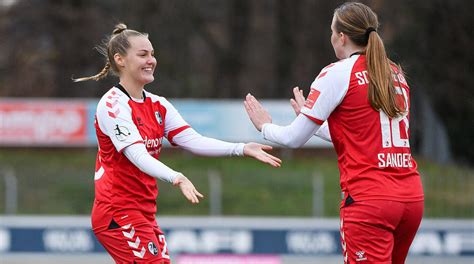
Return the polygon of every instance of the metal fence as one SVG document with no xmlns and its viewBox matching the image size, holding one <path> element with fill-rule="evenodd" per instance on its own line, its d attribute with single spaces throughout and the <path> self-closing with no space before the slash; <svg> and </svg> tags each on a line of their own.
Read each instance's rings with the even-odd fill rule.
<svg viewBox="0 0 474 264">
<path fill-rule="evenodd" d="M 214 168 L 186 171 L 206 197 L 199 207 L 192 207 L 182 200 L 181 194 L 171 186 L 160 183 L 159 212 L 166 214 L 214 215 L 253 215 L 337 217 L 340 203 L 339 178 L 335 169 L 335 162 L 328 164 L 331 170 L 323 168 L 318 164 L 311 170 L 278 170 L 265 168 L 242 168 L 232 162 L 229 166 L 216 164 Z M 22 162 L 0 166 L 0 212 L 7 214 L 88 214 L 93 200 L 93 179 L 90 175 L 94 156 L 94 152 L 86 153 L 70 162 L 59 163 L 52 161 L 43 165 L 26 165 Z M 474 218 L 474 174 L 472 170 L 465 168 L 420 164 L 425 194 L 425 216 L 432 218 Z M 192 157 L 180 157 L 181 163 L 194 162 Z M 43 153 L 42 158 L 47 161 L 57 159 L 57 154 L 55 158 Z M 182 167 L 180 163 L 174 166 Z M 277 206 L 273 201 L 278 201 Z"/>
</svg>

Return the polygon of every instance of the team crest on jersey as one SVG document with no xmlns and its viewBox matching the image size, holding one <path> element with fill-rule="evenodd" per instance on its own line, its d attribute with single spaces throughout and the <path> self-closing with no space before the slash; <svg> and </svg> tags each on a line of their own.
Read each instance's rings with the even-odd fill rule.
<svg viewBox="0 0 474 264">
<path fill-rule="evenodd" d="M 160 126 L 161 125 L 162 125 L 163 122 L 161 114 L 157 111 L 155 111 L 155 116 Z"/>
<path fill-rule="evenodd" d="M 115 137 L 120 141 L 125 141 L 131 134 L 128 128 L 124 126 L 119 126 L 117 123 L 114 129 L 115 135 Z"/>
<path fill-rule="evenodd" d="M 158 250 L 155 244 L 151 241 L 148 244 L 148 249 L 150 253 L 156 256 L 158 254 Z"/>
</svg>

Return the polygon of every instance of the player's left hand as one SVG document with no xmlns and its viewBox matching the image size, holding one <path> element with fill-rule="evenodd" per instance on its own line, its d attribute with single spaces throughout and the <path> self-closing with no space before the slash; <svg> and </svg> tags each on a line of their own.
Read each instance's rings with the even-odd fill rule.
<svg viewBox="0 0 474 264">
<path fill-rule="evenodd" d="M 278 158 L 264 151 L 266 150 L 267 151 L 272 150 L 271 146 L 250 142 L 250 143 L 245 144 L 244 149 L 244 155 L 252 157 L 264 163 L 266 163 L 274 167 L 280 167 L 282 161 Z"/>
<path fill-rule="evenodd" d="M 299 115 L 302 107 L 304 106 L 305 102 L 305 98 L 303 94 L 303 91 L 298 88 L 300 87 L 294 87 L 293 90 L 294 98 L 290 99 L 291 106 L 292 106 L 297 116 Z"/>
<path fill-rule="evenodd" d="M 263 107 L 260 103 L 254 96 L 249 93 L 246 97 L 244 104 L 245 108 L 250 119 L 258 131 L 261 131 L 262 129 L 263 124 L 268 123 L 272 123 L 272 119 L 270 115 Z"/>
</svg>

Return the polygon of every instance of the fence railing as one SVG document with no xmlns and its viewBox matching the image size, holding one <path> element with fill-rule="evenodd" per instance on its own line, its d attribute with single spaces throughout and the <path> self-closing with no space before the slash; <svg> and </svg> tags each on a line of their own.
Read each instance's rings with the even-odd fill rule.
<svg viewBox="0 0 474 264">
<path fill-rule="evenodd" d="M 294 170 L 278 170 L 263 168 L 255 169 L 237 165 L 229 170 L 225 165 L 203 170 L 192 170 L 189 175 L 193 182 L 206 197 L 198 206 L 191 206 L 184 201 L 180 192 L 167 184 L 160 183 L 160 195 L 158 199 L 158 214 L 180 215 L 178 214 L 219 216 L 224 215 L 245 215 L 338 217 L 340 198 L 338 174 L 335 170 L 322 169 L 319 164 L 314 171 Z M 90 177 L 90 168 L 64 163 L 55 167 L 50 164 L 43 168 L 3 166 L 0 172 L 0 214 L 88 214 L 93 201 L 94 189 L 93 177 Z M 436 218 L 474 218 L 474 172 L 468 169 L 448 169 L 444 167 L 423 165 L 421 173 L 425 194 L 425 217 Z"/>
<path fill-rule="evenodd" d="M 2 168 L 0 171 L 0 175 L 4 181 L 4 187 L 5 191 L 4 202 L 5 214 L 10 215 L 16 214 L 18 206 L 18 182 L 17 178 L 13 169 L 9 168 Z"/>
</svg>

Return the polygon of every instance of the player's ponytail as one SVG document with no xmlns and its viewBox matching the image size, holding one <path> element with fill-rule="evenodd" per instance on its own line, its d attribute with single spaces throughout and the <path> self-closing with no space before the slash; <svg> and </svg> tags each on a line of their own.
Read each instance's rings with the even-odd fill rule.
<svg viewBox="0 0 474 264">
<path fill-rule="evenodd" d="M 106 77 L 108 74 L 110 70 L 111 65 L 109 61 L 107 61 L 104 67 L 100 72 L 95 75 L 87 77 L 76 78 L 72 78 L 73 81 L 76 82 L 86 81 L 91 80 L 98 81 Z"/>
<path fill-rule="evenodd" d="M 98 45 L 95 49 L 107 59 L 105 65 L 101 71 L 95 75 L 87 77 L 77 78 L 78 79 L 72 78 L 73 81 L 76 82 L 92 80 L 98 81 L 106 77 L 110 73 L 116 76 L 119 76 L 120 72 L 118 67 L 113 56 L 118 53 L 123 56 L 127 55 L 127 51 L 130 46 L 128 39 L 133 36 L 143 36 L 148 37 L 148 34 L 129 29 L 128 29 L 126 25 L 122 23 L 118 23 L 115 27 L 111 35 L 104 40 L 102 45 Z"/>
<path fill-rule="evenodd" d="M 382 40 L 376 31 L 368 34 L 368 43 L 366 49 L 366 58 L 369 81 L 368 94 L 369 101 L 374 109 L 381 110 L 388 116 L 392 118 L 399 116 L 405 111 L 401 109 L 401 106 L 397 104 L 395 89 L 393 83 L 393 78 L 394 74 L 391 67 L 391 62 L 387 57 L 384 45 Z"/>
<path fill-rule="evenodd" d="M 368 89 L 368 98 L 371 105 L 375 110 L 382 111 L 388 116 L 392 118 L 396 117 L 404 113 L 402 106 L 398 105 L 396 99 L 396 94 L 393 82 L 394 73 L 391 67 L 392 62 L 388 59 L 383 42 L 377 31 L 379 25 L 377 15 L 367 6 L 360 3 L 350 2 L 342 5 L 335 10 L 335 27 L 337 31 L 345 34 L 357 45 L 365 48 L 366 61 L 369 80 Z M 402 72 L 398 65 L 398 72 Z"/>
</svg>

